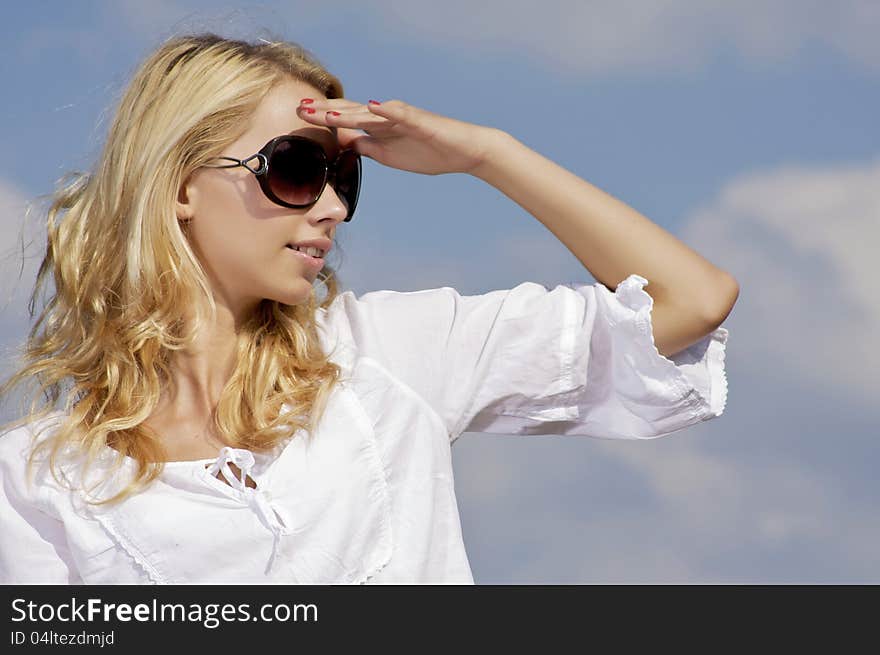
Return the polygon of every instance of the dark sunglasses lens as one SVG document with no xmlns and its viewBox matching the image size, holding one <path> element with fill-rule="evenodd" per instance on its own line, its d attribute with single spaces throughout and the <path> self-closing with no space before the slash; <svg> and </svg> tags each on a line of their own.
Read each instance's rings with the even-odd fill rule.
<svg viewBox="0 0 880 655">
<path fill-rule="evenodd" d="M 318 198 L 324 179 L 324 165 L 323 152 L 318 145 L 298 140 L 291 140 L 278 143 L 269 162 L 268 182 L 273 192 L 281 199 L 291 204 L 304 205 L 314 202 Z"/>
<path fill-rule="evenodd" d="M 350 149 L 341 154 L 337 162 L 334 188 L 337 193 L 344 201 L 348 208 L 348 215 L 346 220 L 350 220 L 354 213 L 358 198 L 361 173 L 360 167 L 361 163 L 359 155 Z"/>
</svg>

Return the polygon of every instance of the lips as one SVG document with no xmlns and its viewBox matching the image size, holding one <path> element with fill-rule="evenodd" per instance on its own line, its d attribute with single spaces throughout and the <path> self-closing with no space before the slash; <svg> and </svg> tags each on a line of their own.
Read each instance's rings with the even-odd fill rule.
<svg viewBox="0 0 880 655">
<path fill-rule="evenodd" d="M 326 261 L 321 257 L 315 257 L 290 246 L 289 245 L 286 249 L 290 250 L 299 261 L 314 271 L 318 271 L 322 269 Z"/>
<path fill-rule="evenodd" d="M 291 245 L 288 245 L 287 248 L 292 250 L 296 250 L 302 254 L 318 259 L 323 258 L 326 253 L 324 253 L 319 249 L 314 249 L 311 247 L 305 247 L 297 248 Z"/>
<path fill-rule="evenodd" d="M 286 246 L 290 248 L 296 247 L 303 249 L 310 247 L 317 248 L 322 251 L 322 257 L 325 256 L 332 247 L 332 241 L 328 238 L 314 238 L 312 239 L 290 242 Z"/>
</svg>

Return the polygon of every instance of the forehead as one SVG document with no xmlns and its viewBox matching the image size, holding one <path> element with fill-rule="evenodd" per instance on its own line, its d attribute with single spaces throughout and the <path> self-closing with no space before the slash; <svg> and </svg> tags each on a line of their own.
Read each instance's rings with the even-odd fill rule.
<svg viewBox="0 0 880 655">
<path fill-rule="evenodd" d="M 271 139 L 284 134 L 299 135 L 319 141 L 330 155 L 339 149 L 336 127 L 317 125 L 308 122 L 296 115 L 301 98 L 310 97 L 319 100 L 327 100 L 325 96 L 313 87 L 300 81 L 290 80 L 276 86 L 265 96 L 254 114 L 251 129 L 248 134 L 253 140 L 252 146 L 260 147 Z"/>
</svg>

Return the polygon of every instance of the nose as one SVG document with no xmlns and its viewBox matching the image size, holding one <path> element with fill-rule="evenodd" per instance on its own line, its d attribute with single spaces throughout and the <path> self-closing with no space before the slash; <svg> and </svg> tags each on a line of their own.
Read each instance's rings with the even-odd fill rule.
<svg viewBox="0 0 880 655">
<path fill-rule="evenodd" d="M 332 184 L 328 182 L 325 186 L 320 196 L 315 204 L 311 208 L 309 213 L 313 215 L 314 220 L 319 221 L 330 219 L 338 223 L 344 221 L 348 214 L 349 209 L 343 195 L 336 192 Z"/>
</svg>

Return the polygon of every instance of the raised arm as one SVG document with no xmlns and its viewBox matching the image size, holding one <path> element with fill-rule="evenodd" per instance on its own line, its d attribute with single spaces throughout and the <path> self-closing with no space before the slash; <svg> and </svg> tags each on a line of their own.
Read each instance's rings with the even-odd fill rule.
<svg viewBox="0 0 880 655">
<path fill-rule="evenodd" d="M 736 301 L 739 291 L 736 280 L 636 210 L 531 149 L 503 130 L 493 130 L 484 161 L 472 170 L 472 174 L 495 187 L 517 203 L 548 228 L 577 258 L 597 280 L 613 291 L 620 282 L 635 272 L 650 281 L 645 290 L 654 300 L 652 314 L 655 342 L 660 353 L 666 356 L 679 352 L 714 330 L 724 321 Z"/>
</svg>

